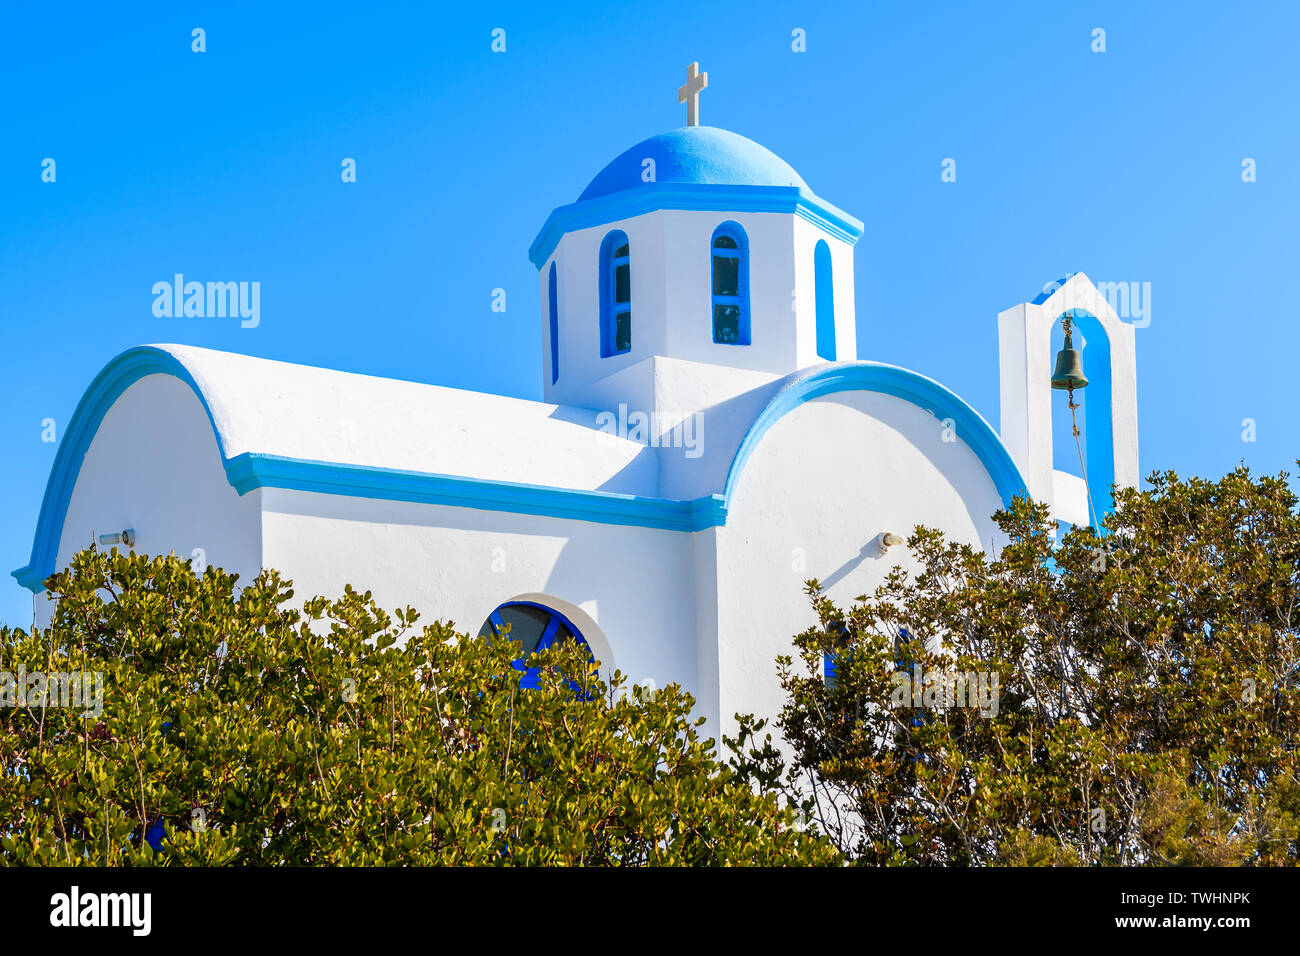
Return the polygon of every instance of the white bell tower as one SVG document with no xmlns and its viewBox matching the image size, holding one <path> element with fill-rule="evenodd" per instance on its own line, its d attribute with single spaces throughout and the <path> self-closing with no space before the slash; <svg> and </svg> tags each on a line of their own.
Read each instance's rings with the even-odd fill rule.
<svg viewBox="0 0 1300 956">
<path fill-rule="evenodd" d="M 1052 330 L 1068 311 L 1072 314 L 1076 348 L 1080 348 L 1087 378 L 1080 427 L 1092 503 L 1099 517 L 1112 509 L 1111 484 L 1134 487 L 1139 483 L 1136 383 L 1135 327 L 1120 320 L 1110 304 L 1086 275 L 1079 271 L 1048 287 L 1036 298 L 999 314 L 1001 437 L 1021 471 L 1035 500 L 1049 504 L 1056 519 L 1082 525 L 1093 523 L 1083 477 L 1053 468 L 1052 401 L 1067 401 L 1063 393 L 1052 389 Z"/>
<path fill-rule="evenodd" d="M 699 409 L 809 365 L 857 358 L 854 306 L 853 247 L 862 233 L 862 223 L 816 196 L 793 168 L 767 149 L 742 136 L 719 128 L 690 125 L 649 138 L 621 154 L 599 173 L 575 203 L 554 210 L 529 251 L 538 270 L 542 317 L 544 397 L 548 402 L 603 408 L 625 403 L 637 411 L 674 413 Z M 680 92 L 692 120 L 698 117 L 698 96 L 708 81 L 694 63 Z"/>
</svg>

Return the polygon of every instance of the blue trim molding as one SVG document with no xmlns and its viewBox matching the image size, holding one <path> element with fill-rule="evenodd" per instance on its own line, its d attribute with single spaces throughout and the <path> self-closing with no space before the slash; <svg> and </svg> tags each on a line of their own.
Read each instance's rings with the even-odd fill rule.
<svg viewBox="0 0 1300 956">
<path fill-rule="evenodd" d="M 529 250 L 529 258 L 539 271 L 553 253 L 563 235 L 581 229 L 608 224 L 662 209 L 709 211 L 725 214 L 741 212 L 795 214 L 814 224 L 831 236 L 853 244 L 861 237 L 864 227 L 862 222 L 803 188 L 794 186 L 721 185 L 716 184 L 658 182 L 644 184 L 618 192 L 561 206 L 551 213 Z"/>
<path fill-rule="evenodd" d="M 953 417 L 958 435 L 976 454 L 1007 504 L 1026 485 L 1002 442 L 982 417 L 946 388 L 916 372 L 877 363 L 843 363 L 796 376 L 774 396 L 748 430 L 731 463 L 724 492 L 687 500 L 665 499 L 593 490 L 580 490 L 294 458 L 251 452 L 229 457 L 205 395 L 182 362 L 164 348 L 144 347 L 130 349 L 112 360 L 92 382 L 73 415 L 57 453 L 41 507 L 30 562 L 12 575 L 33 593 L 43 590 L 45 579 L 53 573 L 70 499 L 86 453 L 107 411 L 130 385 L 151 374 L 168 374 L 186 383 L 203 404 L 223 459 L 226 478 L 240 496 L 258 488 L 277 488 L 327 494 L 462 507 L 691 533 L 725 525 L 729 504 L 746 462 L 769 428 L 784 415 L 814 398 L 840 391 L 867 390 L 894 395 L 930 410 L 939 418 Z"/>
<path fill-rule="evenodd" d="M 43 589 L 43 582 L 55 569 L 55 562 L 69 502 L 86 453 L 108 410 L 130 385 L 151 374 L 167 374 L 176 377 L 191 387 L 203 403 L 219 447 L 223 443 L 204 396 L 187 369 L 175 356 L 163 349 L 146 346 L 127 350 L 116 357 L 96 376 L 78 404 L 59 444 L 40 510 L 31 558 L 27 566 L 12 572 L 18 583 L 36 593 Z"/>
<path fill-rule="evenodd" d="M 556 264 L 552 262 L 549 274 L 548 285 L 548 327 L 552 385 L 558 383 L 559 365 L 559 332 L 557 278 Z"/>
<path fill-rule="evenodd" d="M 674 500 L 592 490 L 580 490 L 339 463 L 305 460 L 258 453 L 244 453 L 226 461 L 226 477 L 240 495 L 259 488 L 275 488 L 345 496 L 470 508 L 677 531 L 695 531 L 724 522 L 725 508 L 720 495 L 692 500 Z"/>
<path fill-rule="evenodd" d="M 753 423 L 741 443 L 731 464 L 723 495 L 724 503 L 730 504 L 745 464 L 769 428 L 785 415 L 806 402 L 836 392 L 866 390 L 895 396 L 932 412 L 939 419 L 953 418 L 956 434 L 975 454 L 992 480 L 1004 504 L 1008 506 L 1017 495 L 1028 495 L 1027 485 L 1001 439 L 983 417 L 953 392 L 930 378 L 900 367 L 875 362 L 855 362 L 832 365 L 795 378 L 775 395 Z"/>
<path fill-rule="evenodd" d="M 713 343 L 748 347 L 751 343 L 750 270 L 748 234 L 738 222 L 729 219 L 716 227 L 710 240 L 710 272 L 711 276 L 710 321 Z M 736 259 L 737 287 L 735 296 L 718 292 L 718 259 Z M 718 306 L 737 306 L 737 322 L 736 337 L 734 341 L 719 338 Z M 718 247 L 718 240 L 724 237 L 735 242 L 735 251 Z"/>
<path fill-rule="evenodd" d="M 819 239 L 814 248 L 814 288 L 816 343 L 816 354 L 830 363 L 836 361 L 836 338 L 834 298 L 833 265 L 829 246 L 824 239 Z"/>
<path fill-rule="evenodd" d="M 630 240 L 623 230 L 610 230 L 603 239 L 598 254 L 599 320 L 600 353 L 602 358 L 631 352 L 631 295 Z M 628 349 L 618 348 L 617 319 L 619 314 L 628 314 Z M 618 287 L 617 272 L 620 265 L 628 269 L 627 302 L 617 302 Z M 617 250 L 627 248 L 627 255 L 617 255 Z"/>
</svg>

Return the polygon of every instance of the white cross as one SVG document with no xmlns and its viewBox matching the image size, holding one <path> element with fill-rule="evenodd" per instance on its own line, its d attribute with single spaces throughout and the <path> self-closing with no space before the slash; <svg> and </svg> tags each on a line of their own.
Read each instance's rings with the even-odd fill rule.
<svg viewBox="0 0 1300 956">
<path fill-rule="evenodd" d="M 687 102 L 687 126 L 698 126 L 698 96 L 700 91 L 708 86 L 708 74 L 698 72 L 698 62 L 692 62 L 687 69 L 687 83 L 679 88 L 678 95 L 678 103 Z"/>
</svg>

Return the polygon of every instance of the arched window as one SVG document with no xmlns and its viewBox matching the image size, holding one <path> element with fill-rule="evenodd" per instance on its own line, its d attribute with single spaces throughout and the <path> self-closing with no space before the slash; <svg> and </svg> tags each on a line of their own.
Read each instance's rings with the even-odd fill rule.
<svg viewBox="0 0 1300 956">
<path fill-rule="evenodd" d="M 600 251 L 600 300 L 601 356 L 609 356 L 630 351 L 631 343 L 630 272 L 630 245 L 627 235 L 621 231 L 612 231 L 603 240 Z"/>
<path fill-rule="evenodd" d="M 552 384 L 558 382 L 559 360 L 557 275 L 556 264 L 552 261 L 549 272 L 548 293 L 550 353 L 551 362 Z"/>
<path fill-rule="evenodd" d="M 716 229 L 711 240 L 713 342 L 723 344 L 750 345 L 748 247 L 747 236 L 739 223 L 725 222 Z"/>
<path fill-rule="evenodd" d="M 819 240 L 815 246 L 814 266 L 816 328 L 816 354 L 827 361 L 836 361 L 832 260 L 828 243 L 824 240 Z"/>
<path fill-rule="evenodd" d="M 562 614 L 541 604 L 520 601 L 503 604 L 489 615 L 478 632 L 481 637 L 506 637 L 521 646 L 521 652 L 514 662 L 514 668 L 526 672 L 519 683 L 522 688 L 534 688 L 538 687 L 538 668 L 528 668 L 525 662 L 530 654 L 573 640 L 579 643 L 586 651 L 589 658 L 595 662 L 589 646 L 576 627 Z M 508 635 L 504 629 L 509 625 Z"/>
</svg>

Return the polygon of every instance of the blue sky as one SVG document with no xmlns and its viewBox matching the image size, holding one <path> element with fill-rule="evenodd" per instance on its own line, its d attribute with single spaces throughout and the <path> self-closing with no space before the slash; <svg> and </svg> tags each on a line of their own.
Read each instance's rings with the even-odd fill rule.
<svg viewBox="0 0 1300 956">
<path fill-rule="evenodd" d="M 1097 280 L 1151 283 L 1150 325 L 1137 331 L 1141 466 L 1216 477 L 1243 460 L 1258 471 L 1293 470 L 1300 443 L 1292 402 L 1298 338 L 1291 313 L 1276 290 L 1295 273 L 1300 154 L 1300 72 L 1294 65 L 1300 5 L 1289 3 L 794 4 L 504 4 L 447 12 L 429 4 L 332 4 L 277 11 L 262 3 L 9 5 L 0 22 L 0 340 L 6 361 L 0 411 L 0 622 L 30 624 L 30 598 L 6 573 L 25 564 L 55 445 L 41 441 L 44 418 L 65 426 L 84 387 L 112 356 L 136 343 L 180 342 L 315 365 L 539 398 L 541 325 L 529 245 L 551 208 L 573 200 L 607 161 L 642 138 L 685 123 L 675 94 L 692 59 L 710 74 L 700 118 L 758 140 L 794 165 L 817 193 L 866 222 L 855 256 L 859 357 L 904 365 L 940 379 L 998 424 L 996 314 L 1078 269 Z M 155 318 L 151 286 L 173 275 L 261 282 L 261 325 L 243 330 L 237 320 Z M 357 183 L 340 182 L 342 158 L 357 159 Z M 207 53 L 191 52 L 192 28 L 206 29 Z M 941 183 L 941 161 L 957 159 L 957 182 Z M 492 312 L 491 291 L 507 289 L 507 312 Z M 56 159 L 57 182 L 41 182 L 43 158 Z M 506 53 L 490 51 L 492 29 L 506 30 Z M 1257 182 L 1242 183 L 1242 159 L 1256 160 Z M 806 31 L 806 53 L 791 51 L 793 29 Z M 1256 442 L 1242 441 L 1242 419 L 1256 420 Z M 1094 28 L 1106 30 L 1106 53 L 1092 52 Z"/>
</svg>

